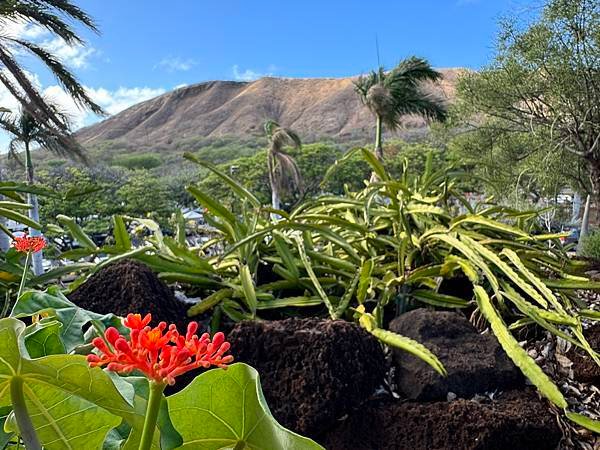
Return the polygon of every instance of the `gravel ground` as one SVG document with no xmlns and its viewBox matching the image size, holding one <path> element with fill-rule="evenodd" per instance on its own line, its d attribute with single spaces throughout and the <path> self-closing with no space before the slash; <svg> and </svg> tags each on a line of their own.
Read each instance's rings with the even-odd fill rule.
<svg viewBox="0 0 600 450">
<path fill-rule="evenodd" d="M 575 380 L 572 367 L 573 363 L 567 356 L 572 344 L 547 332 L 542 339 L 523 343 L 524 347 L 548 375 L 553 378 L 561 390 L 568 402 L 572 411 L 583 414 L 595 420 L 600 420 L 600 388 L 592 383 L 582 383 Z M 559 410 L 555 407 L 555 412 L 565 435 L 558 450 L 576 449 L 591 450 L 600 450 L 600 437 L 564 418 Z M 590 309 L 600 311 L 600 293 L 581 292 L 581 298 L 587 302 Z M 593 322 L 587 321 L 583 323 L 584 328 L 590 327 Z"/>
</svg>

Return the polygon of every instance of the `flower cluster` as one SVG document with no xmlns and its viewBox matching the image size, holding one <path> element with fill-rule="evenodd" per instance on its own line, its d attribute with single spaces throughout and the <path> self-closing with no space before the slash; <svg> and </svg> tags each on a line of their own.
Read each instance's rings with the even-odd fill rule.
<svg viewBox="0 0 600 450">
<path fill-rule="evenodd" d="M 150 327 L 151 315 L 129 314 L 123 323 L 130 331 L 129 341 L 112 326 L 106 330 L 104 338 L 95 338 L 92 343 L 99 351 L 99 355 L 94 354 L 88 355 L 87 359 L 90 366 L 107 366 L 108 370 L 124 374 L 138 370 L 152 381 L 173 385 L 176 377 L 196 368 L 224 367 L 233 361 L 233 356 L 224 354 L 230 349 L 230 344 L 226 342 L 223 333 L 216 333 L 211 341 L 210 335 L 206 333 L 199 337 L 196 333 L 198 328 L 197 322 L 189 322 L 185 336 L 180 335 L 174 323 L 167 327 L 165 322 L 159 323 L 157 327 Z"/>
<path fill-rule="evenodd" d="M 39 236 L 32 236 L 34 237 L 26 236 L 21 237 L 15 237 L 12 245 L 18 252 L 25 253 L 31 252 L 32 253 L 36 253 L 40 251 L 46 247 L 46 241 L 43 237 Z"/>
</svg>

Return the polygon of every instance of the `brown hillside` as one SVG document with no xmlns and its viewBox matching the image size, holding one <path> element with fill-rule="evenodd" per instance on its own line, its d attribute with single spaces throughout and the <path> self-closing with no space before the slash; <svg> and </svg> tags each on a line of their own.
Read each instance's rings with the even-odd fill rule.
<svg viewBox="0 0 600 450">
<path fill-rule="evenodd" d="M 327 137 L 345 141 L 349 140 L 370 138 L 373 128 L 373 121 L 369 112 L 362 104 L 353 90 L 353 78 L 325 78 L 303 79 L 265 77 L 252 82 L 214 81 L 197 84 L 178 89 L 134 106 L 102 122 L 80 130 L 77 134 L 83 145 L 92 146 L 108 141 L 123 142 L 128 148 L 145 149 L 158 148 L 171 149 L 181 142 L 196 138 L 216 138 L 230 136 L 245 138 L 262 134 L 262 124 L 269 118 L 297 131 L 305 142 Z M 435 85 L 426 87 L 434 94 L 448 100 L 453 99 L 456 78 L 461 69 L 443 69 L 444 79 Z M 398 133 L 405 136 L 423 133 L 425 129 L 424 121 L 416 118 L 407 118 L 404 129 Z"/>
</svg>

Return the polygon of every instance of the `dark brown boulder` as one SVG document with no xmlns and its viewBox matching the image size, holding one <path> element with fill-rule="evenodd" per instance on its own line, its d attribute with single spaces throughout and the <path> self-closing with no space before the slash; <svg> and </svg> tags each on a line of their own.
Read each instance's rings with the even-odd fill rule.
<svg viewBox="0 0 600 450">
<path fill-rule="evenodd" d="M 142 314 L 151 313 L 155 324 L 161 321 L 177 324 L 181 332 L 185 331 L 188 321 L 186 314 L 186 306 L 177 300 L 167 285 L 146 265 L 136 260 L 125 259 L 109 265 L 101 269 L 68 295 L 69 299 L 80 307 L 97 313 L 104 314 L 112 313 L 123 317 L 130 313 L 138 313 Z"/>
<path fill-rule="evenodd" d="M 371 396 L 383 382 L 386 370 L 385 360 L 380 344 L 365 331 L 353 323 L 318 319 L 293 319 L 278 321 L 248 321 L 237 324 L 228 336 L 232 353 L 237 361 L 245 362 L 256 368 L 260 375 L 262 387 L 268 404 L 275 418 L 284 426 L 303 435 L 317 437 L 327 430 L 340 418 Z"/>
<path fill-rule="evenodd" d="M 390 399 L 371 401 L 332 430 L 320 443 L 330 450 L 445 450 L 449 449 L 474 450 L 555 450 L 562 436 L 554 416 L 533 390 L 507 392 L 494 401 L 480 402 L 461 399 L 450 402 L 436 402 L 428 403 L 406 402 Z"/>
<path fill-rule="evenodd" d="M 448 373 L 447 377 L 440 376 L 428 365 L 419 359 L 399 349 L 393 349 L 393 357 L 396 368 L 398 388 L 410 399 L 419 400 L 445 400 L 450 392 L 461 398 L 469 398 L 478 393 L 514 388 L 523 385 L 523 378 L 520 372 L 506 355 L 493 335 L 481 335 L 477 331 L 462 314 L 453 312 L 418 309 L 401 315 L 390 323 L 390 330 L 413 339 L 423 344 L 437 356 L 444 365 Z"/>
</svg>

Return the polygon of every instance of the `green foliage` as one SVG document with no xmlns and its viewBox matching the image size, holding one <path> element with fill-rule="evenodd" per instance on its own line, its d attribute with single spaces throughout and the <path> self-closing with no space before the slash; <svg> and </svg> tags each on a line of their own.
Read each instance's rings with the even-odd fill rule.
<svg viewBox="0 0 600 450">
<path fill-rule="evenodd" d="M 186 179 L 177 181 L 172 177 L 159 177 L 147 170 L 124 171 L 119 169 L 83 168 L 75 167 L 60 167 L 45 171 L 41 171 L 39 175 L 40 185 L 61 193 L 61 196 L 43 197 L 40 201 L 42 222 L 53 223 L 58 215 L 65 215 L 71 217 L 89 233 L 104 232 L 111 228 L 111 215 L 120 214 L 153 218 L 164 227 L 168 226 L 170 217 L 177 209 L 177 205 L 189 198 L 185 193 L 183 184 Z"/>
<path fill-rule="evenodd" d="M 117 189 L 124 181 L 123 175 L 117 171 L 74 167 L 61 167 L 49 170 L 39 171 L 38 176 L 39 184 L 64 195 L 60 196 L 40 198 L 40 215 L 44 223 L 53 223 L 56 217 L 62 214 L 70 216 L 77 222 L 85 226 L 92 220 L 101 220 L 119 212 L 119 205 L 116 196 Z M 82 193 L 82 195 L 65 196 L 69 193 Z"/>
<path fill-rule="evenodd" d="M 600 285 L 578 275 L 584 266 L 566 255 L 557 235 L 534 235 L 537 213 L 488 204 L 472 205 L 459 193 L 457 181 L 445 168 L 435 170 L 433 153 L 426 159 L 422 173 L 416 173 L 407 165 L 402 166 L 399 176 L 392 176 L 369 150 L 358 149 L 333 167 L 338 168 L 360 152 L 381 181 L 369 184 L 364 189 L 337 196 L 323 195 L 303 202 L 277 220 L 271 217 L 271 208 L 261 206 L 260 199 L 212 164 L 189 158 L 214 173 L 222 190 L 226 186 L 239 197 L 237 212 L 194 185 L 188 189 L 205 210 L 205 218 L 213 228 L 213 239 L 198 248 L 188 248 L 184 243 L 163 236 L 157 224 L 147 220 L 142 222 L 152 233 L 144 247 L 128 250 L 108 247 L 86 250 L 87 254 L 102 252 L 112 255 L 109 261 L 129 256 L 148 263 L 165 281 L 183 283 L 204 300 L 190 309 L 189 316 L 212 310 L 217 318 L 223 313 L 233 320 L 285 317 L 291 315 L 323 315 L 357 321 L 387 345 L 395 345 L 422 358 L 443 374 L 443 369 L 437 358 L 417 343 L 383 329 L 384 316 L 392 316 L 406 304 L 421 303 L 443 308 L 478 307 L 509 355 L 539 389 L 560 406 L 564 407 L 550 381 L 542 378 L 539 373 L 514 345 L 513 331 L 525 324 L 535 324 L 585 350 L 595 361 L 600 360 L 582 335 L 581 319 L 591 317 L 580 306 L 575 289 L 600 289 Z M 471 284 L 473 294 L 460 298 L 445 293 L 441 287 L 464 282 Z"/>
<path fill-rule="evenodd" d="M 240 362 L 229 367 L 226 371 L 212 370 L 200 375 L 182 391 L 168 398 L 169 412 L 177 430 L 183 438 L 183 446 L 192 449 L 249 448 L 260 448 L 294 450 L 322 449 L 319 445 L 284 428 L 276 422 L 269 410 L 261 390 L 258 373 L 252 368 Z"/>
<path fill-rule="evenodd" d="M 98 368 L 90 369 L 84 356 L 74 355 L 53 355 L 35 359 L 31 359 L 22 342 L 27 331 L 24 323 L 14 318 L 0 319 L 0 357 L 3 363 L 0 367 L 0 407 L 26 408 L 36 434 L 44 448 L 52 449 L 75 448 L 100 448 L 109 431 L 123 421 L 135 430 L 143 427 L 144 411 L 142 399 L 133 398 L 128 401 L 122 396 L 107 373 Z M 14 394 L 7 395 L 9 389 L 22 393 L 25 404 L 17 405 Z M 13 432 L 17 431 L 13 422 L 8 422 L 8 429 Z M 128 444 L 132 445 L 137 433 L 131 433 L 132 442 Z"/>
<path fill-rule="evenodd" d="M 476 191 L 483 191 L 511 205 L 519 205 L 524 199 L 534 203 L 543 198 L 554 199 L 562 189 L 569 188 L 582 192 L 590 189 L 585 166 L 582 161 L 570 152 L 556 148 L 548 149 L 548 138 L 526 133 L 507 133 L 486 127 L 482 127 L 475 130 L 452 137 L 448 143 L 449 158 L 460 162 L 463 169 L 477 178 L 471 187 Z"/>
<path fill-rule="evenodd" d="M 346 188 L 352 191 L 363 189 L 370 175 L 370 167 L 360 154 L 354 154 L 329 175 L 324 183 L 326 171 L 345 154 L 344 148 L 328 143 L 305 144 L 301 150 L 295 149 L 287 150 L 297 163 L 304 181 L 304 191 L 303 198 L 310 198 L 323 193 L 327 193 L 339 195 L 344 193 Z M 265 204 L 270 202 L 270 193 L 266 160 L 266 152 L 260 151 L 252 156 L 239 158 L 218 166 L 219 170 L 228 174 L 240 184 L 255 194 L 260 201 Z M 389 171 L 396 176 L 400 174 L 404 161 L 408 160 L 413 171 L 419 172 L 424 169 L 427 154 L 433 151 L 433 165 L 435 170 L 451 164 L 444 149 L 435 149 L 425 143 L 410 144 L 400 141 L 391 141 L 385 146 L 386 159 L 385 164 Z M 217 175 L 210 173 L 199 184 L 200 189 L 231 208 L 237 205 L 236 197 L 230 187 L 221 185 Z M 284 202 L 288 207 L 301 200 L 296 196 L 283 196 Z"/>
<path fill-rule="evenodd" d="M 148 170 L 156 168 L 162 165 L 162 159 L 159 154 L 151 153 L 142 153 L 144 154 L 125 155 L 115 158 L 111 165 L 122 167 L 132 170 Z"/>
<path fill-rule="evenodd" d="M 581 252 L 581 256 L 592 259 L 596 260 L 600 260 L 600 230 L 594 230 L 583 238 Z"/>
<path fill-rule="evenodd" d="M 464 131 L 478 130 L 475 139 L 460 139 L 459 144 L 476 164 L 478 156 L 484 160 L 483 165 L 491 168 L 492 157 L 497 159 L 496 167 L 508 177 L 510 186 L 515 186 L 518 175 L 509 172 L 525 173 L 537 191 L 556 190 L 555 184 L 588 190 L 598 195 L 600 191 L 600 132 L 596 118 L 600 116 L 600 80 L 597 69 L 600 58 L 600 4 L 593 0 L 547 0 L 539 16 L 529 23 L 521 24 L 517 18 L 504 21 L 498 40 L 496 56 L 492 64 L 478 72 L 466 72 L 460 79 L 457 87 L 458 101 L 454 108 Z M 496 190 L 503 182 L 498 178 L 494 184 Z"/>
<path fill-rule="evenodd" d="M 126 183 L 119 188 L 116 193 L 121 202 L 120 213 L 135 216 L 151 218 L 166 226 L 166 219 L 170 217 L 176 210 L 176 205 L 170 196 L 166 186 L 161 180 L 151 176 L 145 170 L 139 170 L 130 174 Z"/>
<path fill-rule="evenodd" d="M 90 368 L 84 355 L 63 354 L 65 346 L 60 329 L 71 326 L 73 316 L 54 314 L 60 307 L 49 309 L 39 303 L 31 308 L 30 313 L 49 312 L 51 316 L 29 326 L 14 317 L 0 320 L 0 422 L 4 425 L 0 440 L 2 446 L 17 439 L 19 434 L 27 443 L 38 443 L 48 449 L 79 448 L 122 448 L 126 450 L 138 448 L 150 398 L 150 387 L 147 379 L 134 376 L 120 377 L 97 368 Z M 235 364 L 227 370 L 217 369 L 203 373 L 187 388 L 167 399 L 161 394 L 158 405 L 159 413 L 151 448 L 168 450 L 182 447 L 212 449 L 222 448 L 222 442 L 268 445 L 272 449 L 304 448 L 322 448 L 315 443 L 281 427 L 271 415 L 262 394 L 256 371 L 245 364 Z M 64 303 L 64 297 L 39 292 L 45 297 L 41 303 Z M 91 312 L 78 310 L 76 314 L 87 317 L 94 316 Z M 86 347 L 76 347 L 82 352 L 86 352 Z M 202 427 L 197 426 L 201 417 Z"/>
<path fill-rule="evenodd" d="M 111 314 L 105 315 L 97 314 L 80 308 L 65 297 L 56 286 L 52 286 L 46 291 L 27 291 L 17 300 L 10 317 L 19 318 L 30 317 L 36 315 L 43 315 L 52 318 L 61 325 L 58 330 L 58 336 L 67 353 L 89 342 L 89 335 L 87 339 L 84 330 L 91 326 L 101 330 L 110 326 L 119 327 L 120 321 L 117 317 Z"/>
<path fill-rule="evenodd" d="M 471 206 L 456 189 L 456 182 L 445 169 L 434 170 L 432 153 L 426 161 L 423 172 L 419 175 L 404 165 L 399 177 L 393 177 L 369 151 L 361 150 L 380 180 L 357 192 L 349 192 L 342 196 L 323 196 L 301 203 L 279 221 L 271 221 L 266 211 L 247 204 L 239 215 L 221 213 L 219 203 L 198 188 L 191 191 L 211 215 L 211 224 L 219 230 L 224 254 L 212 264 L 215 273 L 228 280 L 226 289 L 207 289 L 209 305 L 205 309 L 202 303 L 190 310 L 191 314 L 208 309 L 220 309 L 233 320 L 255 317 L 262 310 L 261 303 L 288 302 L 295 307 L 314 305 L 313 298 L 321 299 L 323 312 L 335 317 L 349 308 L 358 311 L 361 324 L 388 345 L 396 345 L 422 358 L 443 373 L 438 360 L 419 344 L 383 329 L 383 317 L 398 308 L 395 300 L 399 294 L 414 301 L 444 307 L 477 305 L 508 354 L 538 388 L 563 409 L 567 405 L 559 391 L 524 352 L 518 350 L 511 331 L 526 322 L 532 322 L 585 350 L 598 362 L 598 356 L 581 334 L 581 311 L 570 287 L 561 284 L 576 281 L 590 288 L 600 287 L 576 275 L 580 266 L 567 257 L 558 241 L 559 235 L 530 235 L 537 214 L 493 205 Z M 477 297 L 455 298 L 439 290 L 442 283 L 463 282 L 466 277 Z M 248 303 L 248 272 L 253 273 L 252 294 L 257 306 Z M 266 264 L 269 276 L 263 281 L 259 268 Z M 457 204 L 462 204 L 465 212 L 457 212 Z M 247 201 L 249 195 L 238 190 Z M 303 302 L 296 297 L 301 291 Z"/>
</svg>

